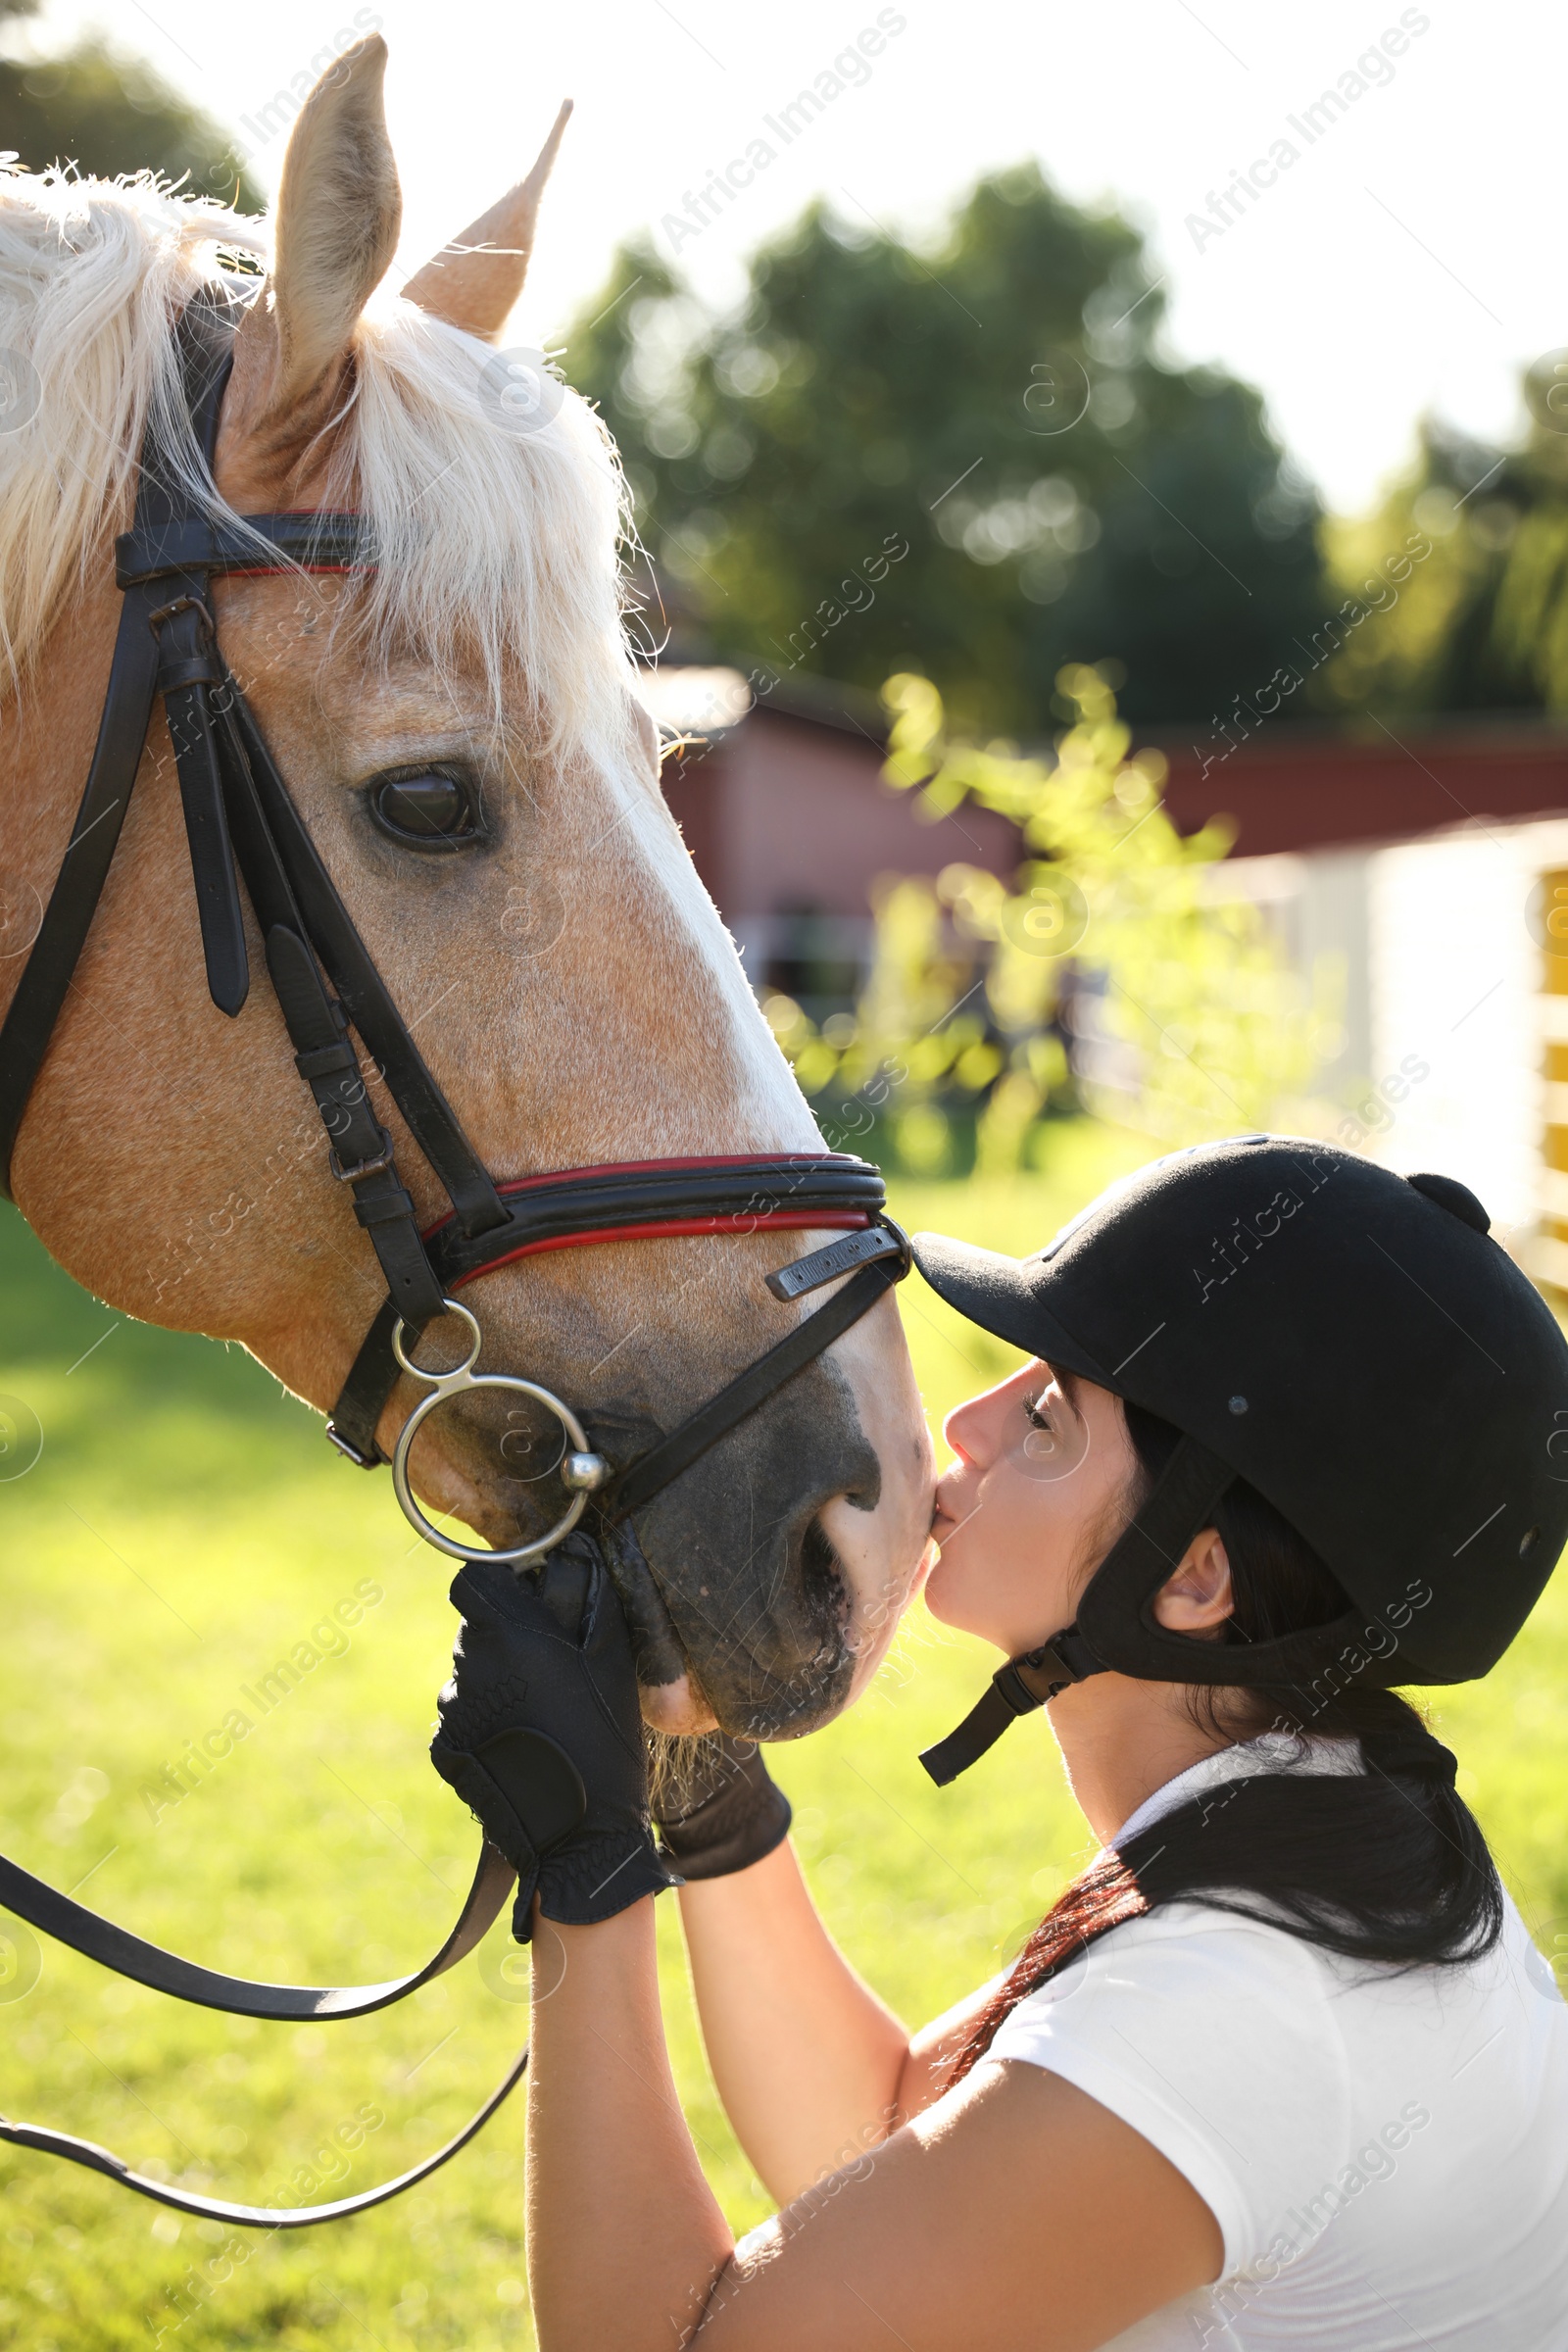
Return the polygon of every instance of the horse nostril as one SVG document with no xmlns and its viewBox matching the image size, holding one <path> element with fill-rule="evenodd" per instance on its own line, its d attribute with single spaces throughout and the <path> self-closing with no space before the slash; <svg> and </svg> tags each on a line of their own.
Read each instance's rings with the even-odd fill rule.
<svg viewBox="0 0 1568 2352">
<path fill-rule="evenodd" d="M 812 1613 L 837 1621 L 846 1607 L 848 1597 L 843 1563 L 819 1517 L 813 1515 L 804 1532 L 801 1544 L 801 1575 L 804 1593 Z"/>
</svg>

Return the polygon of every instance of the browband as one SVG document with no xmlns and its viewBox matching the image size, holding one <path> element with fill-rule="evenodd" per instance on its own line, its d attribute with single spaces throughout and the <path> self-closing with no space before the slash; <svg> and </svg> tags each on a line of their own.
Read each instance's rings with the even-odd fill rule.
<svg viewBox="0 0 1568 2352">
<path fill-rule="evenodd" d="M 242 522 L 200 515 L 162 522 L 139 522 L 116 540 L 116 583 L 122 590 L 186 572 L 267 573 L 296 565 L 315 572 L 373 567 L 376 554 L 362 515 L 349 511 L 306 511 L 246 516 Z"/>
</svg>

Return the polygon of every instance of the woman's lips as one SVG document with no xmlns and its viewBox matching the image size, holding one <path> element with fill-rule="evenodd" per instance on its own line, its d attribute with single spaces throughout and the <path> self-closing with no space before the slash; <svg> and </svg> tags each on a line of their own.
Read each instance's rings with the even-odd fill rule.
<svg viewBox="0 0 1568 2352">
<path fill-rule="evenodd" d="M 959 1524 L 959 1520 L 951 1512 L 939 1498 L 934 1503 L 930 1527 L 930 1537 L 940 1543 L 944 1536 Z"/>
</svg>

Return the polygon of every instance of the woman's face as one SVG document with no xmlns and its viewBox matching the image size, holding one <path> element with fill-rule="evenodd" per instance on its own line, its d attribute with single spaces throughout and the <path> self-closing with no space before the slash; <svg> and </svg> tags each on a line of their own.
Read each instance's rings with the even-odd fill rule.
<svg viewBox="0 0 1568 2352">
<path fill-rule="evenodd" d="M 1125 1522 L 1125 1499 L 1138 1467 L 1119 1399 L 1108 1391 L 1078 1379 L 1070 1400 L 1048 1365 L 1036 1360 L 999 1386 L 967 1401 L 949 1416 L 943 1433 L 956 1457 L 938 1481 L 932 1532 L 941 1553 L 926 1585 L 926 1603 L 941 1621 L 981 1636 L 1013 1657 L 1071 1625 L 1084 1583 Z"/>
</svg>

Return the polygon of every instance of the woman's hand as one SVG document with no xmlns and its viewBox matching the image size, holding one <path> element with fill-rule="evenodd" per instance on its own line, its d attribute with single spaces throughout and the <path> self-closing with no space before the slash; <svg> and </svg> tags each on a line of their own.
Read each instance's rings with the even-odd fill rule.
<svg viewBox="0 0 1568 2352">
<path fill-rule="evenodd" d="M 655 1851 L 648 1811 L 646 1753 L 630 1642 L 616 1596 L 595 1545 L 570 1540 L 551 1553 L 535 1575 L 479 1558 L 466 1565 L 450 1592 L 464 1619 L 454 1651 L 454 1675 L 437 1701 L 441 1725 L 430 1748 L 434 1766 L 475 1813 L 489 1839 L 517 1868 L 519 1887 L 513 1928 L 518 1941 L 529 1940 L 535 1894 L 545 1917 L 580 1926 L 601 1922 L 674 1882 Z"/>
<path fill-rule="evenodd" d="M 681 1781 L 659 1805 L 660 1851 L 686 1883 L 729 1876 L 761 1860 L 785 1839 L 793 1816 L 789 1801 L 770 1777 L 758 1742 L 717 1733 L 693 1743 Z"/>
</svg>

